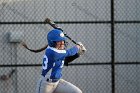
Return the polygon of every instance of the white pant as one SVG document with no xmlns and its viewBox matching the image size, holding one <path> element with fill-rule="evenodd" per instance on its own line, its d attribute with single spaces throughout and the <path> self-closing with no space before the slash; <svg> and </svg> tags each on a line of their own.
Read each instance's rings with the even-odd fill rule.
<svg viewBox="0 0 140 93">
<path fill-rule="evenodd" d="M 60 81 L 54 82 L 47 82 L 45 77 L 43 77 L 38 81 L 36 93 L 82 93 L 82 91 L 77 87 L 69 82 L 66 81 L 62 79 L 58 80 Z"/>
</svg>

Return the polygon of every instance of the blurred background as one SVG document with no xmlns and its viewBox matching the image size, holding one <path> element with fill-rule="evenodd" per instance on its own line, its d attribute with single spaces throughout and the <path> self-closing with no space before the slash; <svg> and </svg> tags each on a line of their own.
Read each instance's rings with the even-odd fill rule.
<svg viewBox="0 0 140 93">
<path fill-rule="evenodd" d="M 0 93 L 35 93 L 36 84 L 40 77 L 41 71 L 41 65 L 44 52 L 36 53 L 31 52 L 22 47 L 20 43 L 21 41 L 26 42 L 29 48 L 33 49 L 37 49 L 42 47 L 47 44 L 46 36 L 49 31 L 53 28 L 43 22 L 45 19 L 47 17 L 55 21 L 70 37 L 76 41 L 79 41 L 83 43 L 87 49 L 87 52 L 79 58 L 74 61 L 68 67 L 64 67 L 63 72 L 63 79 L 67 80 L 77 86 L 85 93 L 140 93 L 140 28 L 140 0 L 0 0 Z M 68 48 L 74 45 L 73 43 L 68 40 L 69 44 Z"/>
</svg>

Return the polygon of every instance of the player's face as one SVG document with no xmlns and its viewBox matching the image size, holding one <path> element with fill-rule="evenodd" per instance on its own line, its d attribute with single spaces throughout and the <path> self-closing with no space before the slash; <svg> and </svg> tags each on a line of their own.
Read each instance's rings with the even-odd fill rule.
<svg viewBox="0 0 140 93">
<path fill-rule="evenodd" d="M 56 48 L 60 50 L 66 49 L 65 48 L 65 42 L 63 41 L 60 41 L 56 42 Z"/>
</svg>

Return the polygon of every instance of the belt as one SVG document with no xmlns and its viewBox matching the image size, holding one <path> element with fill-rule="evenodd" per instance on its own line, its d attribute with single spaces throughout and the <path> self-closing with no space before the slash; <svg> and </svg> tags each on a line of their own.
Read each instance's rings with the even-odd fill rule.
<svg viewBox="0 0 140 93">
<path fill-rule="evenodd" d="M 48 77 L 46 81 L 49 82 L 56 82 L 60 79 L 50 79 Z"/>
</svg>

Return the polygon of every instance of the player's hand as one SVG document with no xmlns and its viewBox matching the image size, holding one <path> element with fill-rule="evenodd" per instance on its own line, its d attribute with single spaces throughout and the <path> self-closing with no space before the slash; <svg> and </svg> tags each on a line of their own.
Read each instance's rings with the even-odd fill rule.
<svg viewBox="0 0 140 93">
<path fill-rule="evenodd" d="M 76 44 L 80 47 L 79 48 L 78 54 L 80 55 L 83 55 L 86 51 L 86 49 L 84 45 L 80 42 L 79 42 Z"/>
</svg>

